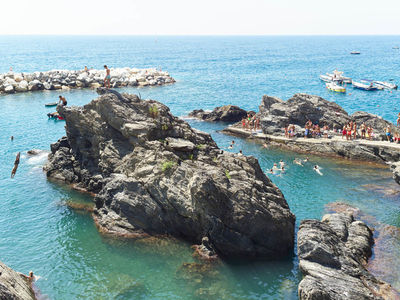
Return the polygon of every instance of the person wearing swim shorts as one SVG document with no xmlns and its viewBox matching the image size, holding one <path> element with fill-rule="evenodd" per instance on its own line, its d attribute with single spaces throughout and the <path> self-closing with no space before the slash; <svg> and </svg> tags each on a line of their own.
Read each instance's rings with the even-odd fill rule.
<svg viewBox="0 0 400 300">
<path fill-rule="evenodd" d="M 360 127 L 361 129 L 361 139 L 365 139 L 366 137 L 366 126 L 364 122 L 363 122 Z"/>
<path fill-rule="evenodd" d="M 106 70 L 106 75 L 104 79 L 104 87 L 109 88 L 110 88 L 110 82 L 111 78 L 110 73 L 110 69 L 106 66 L 108 65 L 104 65 L 104 69 Z"/>
<path fill-rule="evenodd" d="M 386 131 L 387 140 L 390 142 L 391 140 L 391 131 L 390 126 L 387 126 Z"/>
<path fill-rule="evenodd" d="M 66 106 L 67 105 L 67 101 L 66 98 L 60 95 L 59 98 L 59 102 L 57 103 L 63 105 L 61 106 Z"/>
</svg>

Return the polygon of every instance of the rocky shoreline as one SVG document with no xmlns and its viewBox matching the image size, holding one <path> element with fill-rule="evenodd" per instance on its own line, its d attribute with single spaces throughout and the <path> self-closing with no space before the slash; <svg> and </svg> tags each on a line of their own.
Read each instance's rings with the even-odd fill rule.
<svg viewBox="0 0 400 300">
<path fill-rule="evenodd" d="M 136 95 L 122 94 L 112 90 L 99 89 L 101 96 L 83 107 L 59 107 L 58 112 L 66 119 L 66 136 L 51 146 L 51 154 L 45 168 L 48 177 L 68 183 L 75 183 L 96 194 L 95 201 L 94 218 L 101 231 L 129 237 L 165 234 L 180 238 L 199 245 L 195 250 L 203 252 L 205 257 L 214 259 L 216 254 L 223 258 L 242 257 L 260 257 L 272 259 L 290 254 L 294 246 L 294 226 L 295 218 L 281 192 L 263 173 L 256 158 L 221 151 L 209 134 L 193 129 L 184 121 L 173 116 L 165 105 L 153 100 L 141 100 Z"/>
<path fill-rule="evenodd" d="M 103 82 L 105 75 L 105 70 L 98 70 L 92 69 L 87 71 L 79 70 L 54 70 L 42 72 L 26 73 L 21 73 L 11 72 L 0 74 L 0 94 L 7 94 L 27 92 L 31 91 L 50 90 L 65 90 L 79 88 L 97 88 L 103 86 Z M 176 82 L 167 72 L 154 69 L 140 69 L 125 67 L 127 68 L 111 68 L 111 78 L 110 83 L 113 88 L 119 87 L 150 86 L 154 86 L 167 84 Z"/>
<path fill-rule="evenodd" d="M 390 285 L 374 277 L 366 268 L 368 260 L 372 253 L 373 239 L 372 231 L 364 222 L 355 220 L 353 213 L 342 213 L 324 214 L 322 221 L 314 220 L 303 220 L 300 225 L 297 240 L 297 245 L 299 261 L 299 267 L 304 276 L 299 285 L 298 289 L 299 299 L 339 299 L 397 299 L 398 294 Z"/>
<path fill-rule="evenodd" d="M 36 300 L 35 294 L 32 288 L 31 283 L 25 276 L 13 270 L 1 262 L 0 263 L 0 299 L 9 300 Z"/>
<path fill-rule="evenodd" d="M 261 120 L 261 131 L 250 131 L 243 128 L 241 122 L 236 123 L 222 130 L 223 133 L 258 140 L 269 145 L 296 152 L 356 160 L 390 164 L 400 161 L 400 144 L 387 142 L 384 130 L 389 126 L 392 133 L 398 131 L 394 125 L 378 116 L 360 111 L 350 115 L 336 103 L 328 101 L 320 97 L 304 94 L 297 94 L 287 101 L 264 95 L 257 115 Z M 374 140 L 363 139 L 349 140 L 343 139 L 339 130 L 350 121 L 355 121 L 359 125 L 364 122 L 367 126 L 371 126 L 374 131 Z M 322 126 L 327 125 L 330 129 L 327 134 L 330 138 L 304 138 L 304 124 L 309 120 Z M 291 123 L 295 129 L 295 135 L 290 138 L 285 135 L 284 128 Z M 394 178 L 399 184 L 398 173 L 395 164 L 393 166 Z"/>
</svg>

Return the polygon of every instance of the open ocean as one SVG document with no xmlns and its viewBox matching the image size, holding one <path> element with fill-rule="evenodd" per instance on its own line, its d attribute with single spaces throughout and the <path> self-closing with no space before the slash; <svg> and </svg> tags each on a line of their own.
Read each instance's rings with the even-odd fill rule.
<svg viewBox="0 0 400 300">
<path fill-rule="evenodd" d="M 191 246 L 181 241 L 145 242 L 107 238 L 99 234 L 90 215 L 74 211 L 66 206 L 67 202 L 87 203 L 92 199 L 47 180 L 42 168 L 47 156 L 27 157 L 26 151 L 34 148 L 48 150 L 51 143 L 65 134 L 64 123 L 48 120 L 46 114 L 53 109 L 44 107 L 45 103 L 56 101 L 59 94 L 63 94 L 71 105 L 83 105 L 98 96 L 93 90 L 82 90 L 37 92 L 0 96 L 0 260 L 18 271 L 27 273 L 31 270 L 42 277 L 35 284 L 47 299 L 297 299 L 297 285 L 302 276 L 297 267 L 296 253 L 282 261 L 239 261 L 218 265 L 215 271 L 188 280 L 178 271 L 184 262 L 193 262 Z M 175 115 L 184 116 L 193 109 L 208 109 L 227 104 L 235 104 L 245 109 L 258 110 L 262 95 L 266 94 L 286 99 L 299 92 L 314 94 L 338 103 L 351 113 L 362 109 L 394 122 L 400 109 L 400 91 L 385 91 L 369 92 L 354 90 L 349 85 L 347 94 L 337 94 L 328 91 L 317 76 L 338 69 L 354 79 L 372 79 L 400 83 L 400 50 L 392 48 L 400 45 L 400 36 L 354 36 L 216 37 L 189 37 L 25 36 L 0 36 L 0 73 L 8 72 L 11 66 L 15 72 L 30 72 L 57 69 L 82 69 L 86 65 L 90 68 L 101 69 L 104 64 L 113 67 L 161 68 L 168 71 L 178 82 L 169 86 L 119 89 L 133 93 L 140 93 L 143 98 L 157 100 L 169 106 Z M 263 148 L 258 144 L 234 137 L 237 145 L 233 152 L 242 149 L 244 154 L 257 156 L 264 171 L 282 158 L 289 166 L 282 176 L 270 175 L 271 179 L 282 191 L 297 219 L 297 225 L 304 218 L 322 218 L 327 203 L 340 201 L 356 206 L 382 223 L 400 227 L 400 194 L 383 194 L 380 188 L 399 189 L 392 179 L 389 168 L 332 159 L 313 157 L 308 165 L 301 167 L 292 163 L 294 157 L 305 157 L 294 153 Z M 232 137 L 218 133 L 225 125 L 188 120 L 193 127 L 211 133 L 221 149 L 227 150 Z M 393 237 L 386 250 L 399 260 L 400 254 L 400 239 Z M 22 151 L 21 163 L 15 178 L 9 179 L 16 153 Z M 316 163 L 322 167 L 323 177 L 316 174 L 311 167 Z M 400 289 L 400 278 L 391 278 L 394 286 Z M 352 50 L 361 50 L 361 55 L 349 55 Z M 11 134 L 16 138 L 10 142 Z"/>
</svg>

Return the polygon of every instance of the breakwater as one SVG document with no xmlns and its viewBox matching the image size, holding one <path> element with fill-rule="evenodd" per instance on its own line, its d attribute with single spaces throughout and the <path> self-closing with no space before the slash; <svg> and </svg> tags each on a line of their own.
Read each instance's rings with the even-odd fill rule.
<svg viewBox="0 0 400 300">
<path fill-rule="evenodd" d="M 103 85 L 104 79 L 106 75 L 105 70 L 99 70 L 91 69 L 89 70 L 54 70 L 42 72 L 24 73 L 9 72 L 0 75 L 0 94 L 8 94 L 44 90 L 56 90 L 78 88 L 97 88 Z M 111 68 L 111 73 L 110 86 L 114 88 L 118 87 L 139 86 L 154 86 L 172 83 L 176 81 L 165 71 L 160 71 L 153 68 L 149 69 L 140 69 L 125 67 L 127 68 Z"/>
</svg>

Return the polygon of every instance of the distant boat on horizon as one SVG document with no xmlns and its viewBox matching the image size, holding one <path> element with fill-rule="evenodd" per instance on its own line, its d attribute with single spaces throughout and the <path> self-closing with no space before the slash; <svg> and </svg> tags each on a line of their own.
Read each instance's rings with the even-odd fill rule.
<svg viewBox="0 0 400 300">
<path fill-rule="evenodd" d="M 397 46 L 395 46 L 391 49 L 399 49 L 399 47 Z"/>
<path fill-rule="evenodd" d="M 349 53 L 353 55 L 358 55 L 362 53 L 359 51 L 353 51 Z"/>
</svg>

